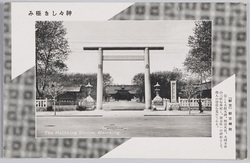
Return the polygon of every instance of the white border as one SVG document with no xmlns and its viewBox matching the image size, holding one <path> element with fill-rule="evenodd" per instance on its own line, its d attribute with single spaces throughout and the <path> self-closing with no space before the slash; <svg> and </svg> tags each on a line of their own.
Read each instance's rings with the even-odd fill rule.
<svg viewBox="0 0 250 163">
<path fill-rule="evenodd" d="M 224 2 L 228 2 L 230 1 L 226 1 Z M 188 0 L 187 2 L 189 2 Z M 177 1 L 176 0 L 176 2 L 177 2 Z M 200 1 L 199 0 L 199 2 L 200 2 Z M 26 5 L 26 7 L 27 7 L 27 6 Z M 13 9 L 13 8 L 12 7 L 12 9 Z"/>
</svg>

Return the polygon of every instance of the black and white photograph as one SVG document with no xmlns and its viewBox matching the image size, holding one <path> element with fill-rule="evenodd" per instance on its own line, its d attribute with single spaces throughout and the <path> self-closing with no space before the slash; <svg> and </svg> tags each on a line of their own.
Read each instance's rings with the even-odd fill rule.
<svg viewBox="0 0 250 163">
<path fill-rule="evenodd" d="M 211 116 L 212 100 L 211 92 L 212 70 L 211 58 L 212 38 L 212 22 L 197 20 L 159 20 L 155 21 L 35 21 L 36 81 L 36 138 L 120 138 L 143 137 L 211 137 Z"/>
</svg>

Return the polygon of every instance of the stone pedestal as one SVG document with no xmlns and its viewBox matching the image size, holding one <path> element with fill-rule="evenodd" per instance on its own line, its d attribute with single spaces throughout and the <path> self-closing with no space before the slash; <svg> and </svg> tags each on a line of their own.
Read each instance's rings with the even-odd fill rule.
<svg viewBox="0 0 250 163">
<path fill-rule="evenodd" d="M 159 95 L 157 96 L 152 100 L 152 104 L 155 105 L 162 106 L 163 104 L 163 100 Z"/>
<path fill-rule="evenodd" d="M 93 108 L 95 105 L 95 101 L 90 95 L 88 96 L 84 99 L 84 104 L 85 104 L 87 108 Z"/>
</svg>

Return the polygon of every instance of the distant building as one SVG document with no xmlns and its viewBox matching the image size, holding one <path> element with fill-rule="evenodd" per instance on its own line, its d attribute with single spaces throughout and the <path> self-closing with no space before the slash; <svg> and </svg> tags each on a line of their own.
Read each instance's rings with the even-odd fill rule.
<svg viewBox="0 0 250 163">
<path fill-rule="evenodd" d="M 129 101 L 134 100 L 139 101 L 143 101 L 144 95 L 139 85 L 109 85 L 105 87 L 104 92 L 105 101 L 112 101 L 127 100 Z M 83 98 L 83 90 L 86 88 L 83 86 L 78 86 L 74 87 L 64 87 L 65 91 L 65 93 L 61 95 L 58 96 L 57 101 L 59 104 L 64 105 L 74 105 L 78 104 L 79 100 Z M 201 87 L 202 91 L 202 98 L 211 98 L 211 82 L 205 82 L 207 83 L 202 83 Z M 194 84 L 198 87 L 200 87 L 200 84 Z M 197 98 L 200 97 L 198 93 Z"/>
<path fill-rule="evenodd" d="M 77 86 L 79 87 L 64 87 L 65 93 L 60 95 L 57 97 L 57 101 L 62 105 L 75 105 L 79 102 L 78 101 L 79 94 L 82 94 L 82 86 Z"/>
<path fill-rule="evenodd" d="M 135 99 L 139 100 L 139 95 L 141 94 L 141 90 L 139 86 L 137 85 L 110 85 L 105 87 L 106 101 L 113 101 L 126 100 L 131 101 L 129 100 Z"/>
</svg>

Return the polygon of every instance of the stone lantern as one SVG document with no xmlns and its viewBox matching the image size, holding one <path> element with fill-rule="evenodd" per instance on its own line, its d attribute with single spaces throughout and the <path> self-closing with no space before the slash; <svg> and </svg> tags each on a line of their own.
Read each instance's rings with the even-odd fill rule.
<svg viewBox="0 0 250 163">
<path fill-rule="evenodd" d="M 95 105 L 95 101 L 91 96 L 91 94 L 90 96 L 93 87 L 90 83 L 90 82 L 87 83 L 89 84 L 84 87 L 88 90 L 87 91 L 88 96 L 84 99 L 86 106 L 86 107 L 90 108 L 88 107 L 93 108 Z"/>
<path fill-rule="evenodd" d="M 160 96 L 159 94 L 160 90 L 160 86 L 158 82 L 156 83 L 158 84 L 154 85 L 154 86 L 156 94 L 156 97 L 154 98 L 152 102 L 154 106 L 154 109 L 157 105 L 160 106 L 158 105 L 163 105 L 163 100 Z"/>
</svg>

